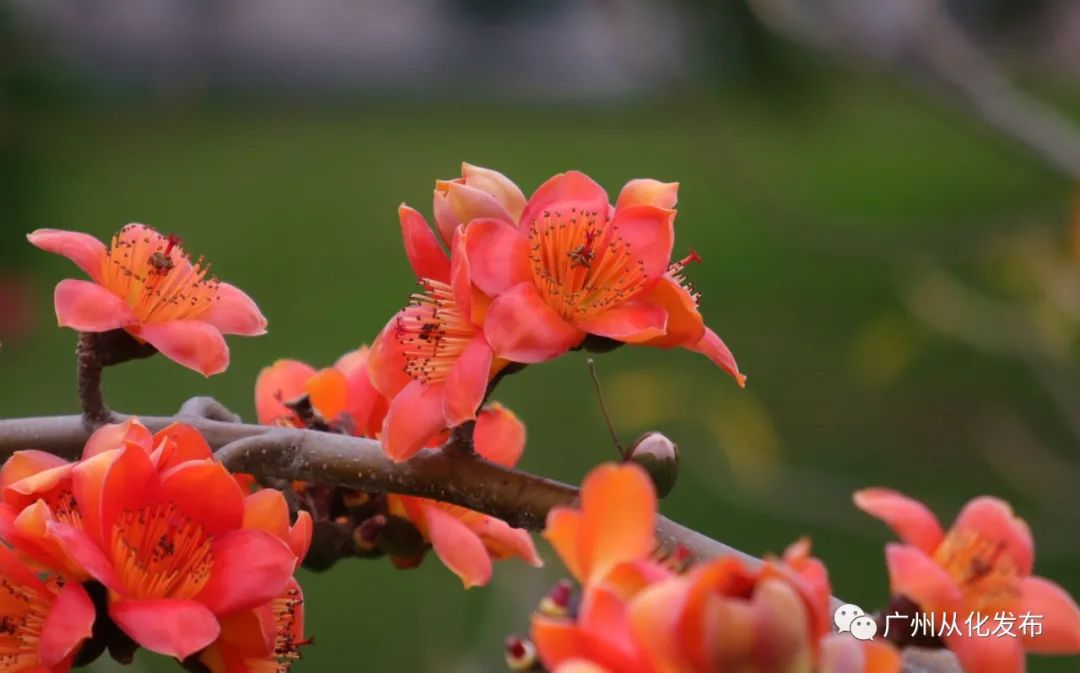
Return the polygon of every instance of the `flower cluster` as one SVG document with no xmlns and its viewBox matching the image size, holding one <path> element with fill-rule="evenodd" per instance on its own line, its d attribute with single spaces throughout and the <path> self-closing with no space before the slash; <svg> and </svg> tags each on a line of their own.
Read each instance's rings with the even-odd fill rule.
<svg viewBox="0 0 1080 673">
<path fill-rule="evenodd" d="M 377 494 L 297 482 L 292 485 L 323 522 L 347 533 L 353 553 L 360 556 L 388 555 L 397 567 L 415 567 L 430 546 L 446 566 L 461 579 L 466 588 L 487 584 L 492 574 L 492 560 L 517 556 L 533 566 L 542 565 L 528 531 L 511 527 L 499 519 L 457 506 L 419 497 L 391 493 Z M 367 371 L 369 352 L 365 346 L 341 356 L 334 366 L 317 371 L 302 361 L 280 360 L 261 372 L 255 384 L 255 401 L 259 423 L 345 432 L 361 437 L 378 438 L 389 406 L 386 399 L 372 386 Z M 472 438 L 476 453 L 488 460 L 509 467 L 515 466 L 525 447 L 525 427 L 511 411 L 496 403 L 483 408 L 477 416 Z M 445 431 L 427 439 L 428 446 L 438 446 L 446 440 Z"/>
<path fill-rule="evenodd" d="M 72 463 L 36 450 L 18 451 L 0 469 L 0 537 L 8 547 L 0 547 L 0 670 L 66 671 L 71 665 L 91 662 L 107 649 L 118 660 L 129 661 L 137 646 L 184 661 L 192 659 L 215 673 L 257 670 L 286 671 L 303 644 L 303 595 L 292 575 L 311 542 L 311 518 L 302 511 L 292 525 L 283 494 L 269 489 L 248 494 L 214 458 L 202 435 L 187 425 L 174 424 L 153 435 L 135 419 L 123 423 L 103 426 L 90 437 L 79 460 Z"/>
<path fill-rule="evenodd" d="M 684 554 L 659 554 L 655 536 L 656 496 L 645 471 L 631 463 L 596 467 L 583 483 L 580 508 L 558 508 L 550 512 L 544 534 L 581 586 L 581 596 L 575 601 L 565 586 L 558 587 L 541 603 L 532 620 L 532 641 L 543 668 L 556 673 L 721 673 L 729 670 L 762 673 L 900 673 L 900 655 L 888 644 L 880 640 L 860 641 L 847 635 L 831 633 L 830 585 L 824 565 L 811 555 L 808 542 L 793 543 L 781 558 L 770 558 L 755 566 L 732 556 L 686 566 Z M 531 667 L 530 648 L 515 640 L 508 644 L 508 661 L 514 669 Z"/>
</svg>

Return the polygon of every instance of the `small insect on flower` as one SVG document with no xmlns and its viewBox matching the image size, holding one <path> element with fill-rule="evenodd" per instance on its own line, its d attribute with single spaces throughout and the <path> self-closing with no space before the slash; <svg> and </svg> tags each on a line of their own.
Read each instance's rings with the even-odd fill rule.
<svg viewBox="0 0 1080 673">
<path fill-rule="evenodd" d="M 265 333 L 267 322 L 253 301 L 242 291 L 209 275 L 209 267 L 201 258 L 193 261 L 183 249 L 179 238 L 173 235 L 166 236 L 145 225 L 129 224 L 113 237 L 108 247 L 85 233 L 42 228 L 28 235 L 28 240 L 37 247 L 69 258 L 89 276 L 90 280 L 65 279 L 57 285 L 54 295 L 55 308 L 59 324 L 82 332 L 102 332 L 123 329 L 140 343 L 148 343 L 168 358 L 208 376 L 224 371 L 228 367 L 229 353 L 223 334 L 255 336 Z"/>
</svg>

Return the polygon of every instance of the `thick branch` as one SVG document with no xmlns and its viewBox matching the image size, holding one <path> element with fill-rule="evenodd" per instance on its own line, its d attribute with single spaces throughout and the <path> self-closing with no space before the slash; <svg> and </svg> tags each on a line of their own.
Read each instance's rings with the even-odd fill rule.
<svg viewBox="0 0 1080 673">
<path fill-rule="evenodd" d="M 432 498 L 466 507 L 504 519 L 511 525 L 536 530 L 542 529 L 550 508 L 573 503 L 579 494 L 576 488 L 553 480 L 496 465 L 475 455 L 428 450 L 404 463 L 394 463 L 385 457 L 377 441 L 338 434 L 308 430 L 277 428 L 220 421 L 205 417 L 208 404 L 191 402 L 178 417 L 143 416 L 138 419 L 153 431 L 179 420 L 197 428 L 216 452 L 219 460 L 234 471 L 248 472 L 265 479 L 298 479 L 375 492 L 393 492 Z M 78 457 L 90 432 L 79 415 L 0 420 L 0 461 L 19 449 L 36 448 L 69 458 Z M 656 527 L 659 540 L 669 549 L 682 545 L 696 560 L 732 554 L 751 564 L 760 563 L 758 559 L 661 516 Z M 960 673 L 954 657 L 946 652 L 936 653 L 905 650 L 905 673 Z"/>
</svg>

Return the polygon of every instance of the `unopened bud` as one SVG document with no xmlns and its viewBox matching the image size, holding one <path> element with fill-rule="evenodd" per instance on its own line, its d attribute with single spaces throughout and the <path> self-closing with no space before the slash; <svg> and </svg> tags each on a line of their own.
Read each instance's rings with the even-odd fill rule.
<svg viewBox="0 0 1080 673">
<path fill-rule="evenodd" d="M 572 597 L 572 586 L 569 580 L 564 579 L 558 582 L 540 602 L 538 608 L 538 612 L 543 615 L 549 617 L 559 618 L 568 616 L 570 611 L 570 604 Z"/>
<path fill-rule="evenodd" d="M 363 551 L 372 551 L 377 545 L 381 534 L 386 525 L 387 521 L 386 517 L 380 513 L 363 521 L 353 530 L 353 538 L 357 548 Z"/>
<path fill-rule="evenodd" d="M 678 477 L 679 455 L 677 445 L 661 433 L 657 432 L 650 432 L 643 435 L 636 440 L 630 451 L 630 460 L 644 468 L 650 476 L 656 489 L 658 498 L 664 498 L 673 488 Z"/>
<path fill-rule="evenodd" d="M 537 662 L 537 656 L 535 646 L 528 640 L 513 635 L 507 637 L 505 641 L 505 659 L 509 669 L 516 672 L 527 671 L 533 668 Z"/>
</svg>

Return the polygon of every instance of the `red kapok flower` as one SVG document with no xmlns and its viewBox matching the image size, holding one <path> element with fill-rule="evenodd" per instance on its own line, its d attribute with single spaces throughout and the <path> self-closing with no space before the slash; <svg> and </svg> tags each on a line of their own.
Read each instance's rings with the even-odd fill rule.
<svg viewBox="0 0 1080 673">
<path fill-rule="evenodd" d="M 466 250 L 472 282 L 493 300 L 483 322 L 484 333 L 498 357 L 528 364 L 551 359 L 580 344 L 587 333 L 623 342 L 664 347 L 682 346 L 705 354 L 743 384 L 744 380 L 729 350 L 703 322 L 697 307 L 697 293 L 689 288 L 681 272 L 695 254 L 671 265 L 677 183 L 663 183 L 653 180 L 632 180 L 624 187 L 614 207 L 609 205 L 606 191 L 584 174 L 573 170 L 553 177 L 538 188 L 518 217 L 479 216 L 465 223 Z"/>
<path fill-rule="evenodd" d="M 367 348 L 362 348 L 342 357 L 334 367 L 317 371 L 307 364 L 293 360 L 280 360 L 260 373 L 256 383 L 256 405 L 260 423 L 304 426 L 303 422 L 283 402 L 307 394 L 315 410 L 324 419 L 334 418 L 344 413 L 351 418 L 353 435 L 378 439 L 387 409 L 386 399 L 371 386 L 367 371 Z M 387 513 L 406 519 L 416 527 L 425 543 L 430 544 L 443 563 L 462 580 L 466 587 L 485 585 L 492 575 L 492 561 L 516 556 L 535 566 L 542 564 L 529 533 L 523 529 L 513 528 L 501 520 L 469 509 L 424 498 L 390 493 L 386 495 Z M 474 432 L 474 447 L 487 460 L 511 467 L 517 463 L 523 453 L 526 433 L 524 425 L 513 412 L 494 402 L 478 412 Z M 445 433 L 440 431 L 424 440 L 423 445 L 430 446 L 443 442 Z M 394 559 L 404 565 L 416 564 L 414 559 Z"/>
<path fill-rule="evenodd" d="M 91 636 L 95 615 L 95 607 L 82 585 L 73 582 L 61 584 L 54 575 L 44 576 L 27 566 L 8 548 L 0 545 L 0 669 L 6 673 L 64 673 L 69 670 L 81 643 Z"/>
<path fill-rule="evenodd" d="M 266 320 L 250 297 L 234 286 L 206 276 L 209 269 L 201 260 L 193 262 L 175 237 L 163 235 L 145 225 L 129 224 L 114 236 L 108 248 L 95 238 L 83 233 L 50 229 L 40 229 L 28 235 L 29 242 L 42 249 L 67 257 L 89 275 L 91 281 L 67 279 L 57 284 L 54 300 L 59 325 L 83 332 L 104 332 L 122 328 L 141 343 L 149 343 L 168 358 L 208 376 L 224 371 L 228 367 L 229 351 L 222 334 L 253 336 L 265 334 Z"/>
<path fill-rule="evenodd" d="M 292 578 L 282 594 L 270 602 L 250 611 L 231 616 L 222 620 L 220 638 L 199 654 L 199 659 L 213 673 L 286 673 L 300 656 L 300 647 L 310 644 L 311 640 L 304 637 L 304 619 L 303 596 L 300 585 Z"/>
<path fill-rule="evenodd" d="M 945 635 L 945 644 L 956 653 L 966 673 L 1020 673 L 1025 670 L 1024 651 L 1046 654 L 1080 654 L 1080 609 L 1065 589 L 1045 578 L 1033 576 L 1034 545 L 1028 525 L 1014 514 L 1009 504 L 991 497 L 979 497 L 968 503 L 946 533 L 934 515 L 922 504 L 892 490 L 873 488 L 854 493 L 856 506 L 887 523 L 903 541 L 885 546 L 892 593 L 915 602 L 924 613 L 957 615 L 960 620 L 981 615 L 992 621 L 997 613 L 1014 616 L 1018 625 L 1025 616 L 1039 619 L 1040 628 L 1027 630 L 1017 628 L 1016 637 L 988 637 Z"/>
<path fill-rule="evenodd" d="M 305 514 L 290 528 L 282 494 L 268 491 L 245 498 L 235 478 L 213 460 L 210 448 L 195 429 L 177 423 L 151 437 L 133 425 L 107 428 L 88 443 L 82 460 L 70 467 L 70 507 L 62 516 L 52 512 L 42 498 L 15 515 L 15 526 L 27 534 L 10 540 L 16 549 L 47 565 L 61 557 L 78 569 L 68 573 L 74 580 L 94 580 L 107 588 L 109 617 L 136 643 L 153 651 L 183 659 L 211 644 L 219 636 L 221 619 L 267 603 L 283 591 L 310 539 L 310 522 Z M 32 514 L 42 525 L 19 528 L 19 521 Z M 115 449 L 103 442 L 121 440 Z"/>
<path fill-rule="evenodd" d="M 374 342 L 369 360 L 371 381 L 391 402 L 381 435 L 385 453 L 394 461 L 406 460 L 422 448 L 427 440 L 440 431 L 475 418 L 491 379 L 508 361 L 495 357 L 480 325 L 484 308 L 478 297 L 474 297 L 460 237 L 452 239 L 453 256 L 448 256 L 422 215 L 403 204 L 399 211 L 406 254 L 424 291 L 413 295 L 413 303 L 392 318 Z"/>
</svg>

